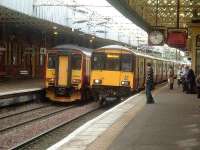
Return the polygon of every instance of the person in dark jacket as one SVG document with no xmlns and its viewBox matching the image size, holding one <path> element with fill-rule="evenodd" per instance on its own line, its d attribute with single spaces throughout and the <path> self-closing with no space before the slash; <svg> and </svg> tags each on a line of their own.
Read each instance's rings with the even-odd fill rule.
<svg viewBox="0 0 200 150">
<path fill-rule="evenodd" d="M 183 76 L 181 78 L 182 82 L 183 92 L 187 92 L 188 90 L 187 77 L 189 71 L 189 67 L 187 66 L 186 65 L 183 71 Z"/>
<path fill-rule="evenodd" d="M 199 74 L 196 80 L 196 84 L 197 94 L 197 98 L 200 98 L 200 74 Z"/>
<path fill-rule="evenodd" d="M 196 84 L 195 79 L 195 75 L 193 70 L 191 69 L 190 68 L 186 77 L 186 80 L 188 88 L 187 93 L 191 93 L 189 94 L 195 93 Z"/>
<path fill-rule="evenodd" d="M 151 63 L 147 63 L 146 78 L 146 92 L 147 104 L 151 104 L 155 103 L 153 98 L 151 92 L 153 88 L 153 69 L 151 65 Z"/>
</svg>

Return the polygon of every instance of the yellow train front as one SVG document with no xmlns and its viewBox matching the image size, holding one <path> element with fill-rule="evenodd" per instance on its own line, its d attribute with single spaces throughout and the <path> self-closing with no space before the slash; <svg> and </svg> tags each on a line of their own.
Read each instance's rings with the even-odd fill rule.
<svg viewBox="0 0 200 150">
<path fill-rule="evenodd" d="M 99 100 L 103 103 L 106 102 L 114 101 L 118 100 L 122 97 L 131 95 L 134 89 L 135 88 L 133 82 L 134 84 L 133 78 L 134 80 L 134 70 L 133 72 L 134 64 L 134 56 L 132 52 L 128 49 L 124 47 L 120 46 L 105 46 L 107 47 L 103 47 L 96 50 L 92 53 L 91 64 L 91 73 L 90 84 L 91 86 L 94 99 Z"/>
<path fill-rule="evenodd" d="M 92 90 L 93 96 L 96 100 L 100 100 L 102 103 L 112 101 L 120 100 L 121 97 L 126 97 L 130 96 L 134 92 L 139 91 L 145 88 L 146 68 L 148 62 L 152 64 L 152 67 L 154 71 L 154 84 L 158 84 L 163 82 L 167 80 L 169 70 L 169 66 L 173 66 L 175 70 L 179 64 L 175 61 L 166 60 L 161 58 L 158 58 L 144 54 L 139 53 L 135 50 L 126 48 L 122 46 L 116 45 L 110 45 L 98 49 L 93 51 L 91 61 L 92 66 L 91 71 L 90 85 Z"/>
<path fill-rule="evenodd" d="M 87 100 L 90 94 L 89 91 L 89 81 L 90 65 L 90 61 L 91 51 L 92 50 L 81 47 L 72 45 L 61 45 L 47 51 L 46 60 L 46 66 L 45 81 L 46 97 L 51 100 L 53 101 L 66 102 L 71 102 L 79 100 Z"/>
</svg>

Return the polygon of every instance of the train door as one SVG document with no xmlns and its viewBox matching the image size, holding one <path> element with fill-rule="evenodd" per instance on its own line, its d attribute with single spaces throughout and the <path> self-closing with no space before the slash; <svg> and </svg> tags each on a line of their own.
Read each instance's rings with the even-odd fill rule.
<svg viewBox="0 0 200 150">
<path fill-rule="evenodd" d="M 165 62 L 163 60 L 162 65 L 162 81 L 166 80 L 166 73 Z"/>
<path fill-rule="evenodd" d="M 144 88 L 144 58 L 142 57 L 140 57 L 139 64 L 139 77 L 138 75 L 139 79 L 139 86 L 140 90 L 142 88 Z"/>
<path fill-rule="evenodd" d="M 136 90 L 139 90 L 139 62 L 140 58 L 138 57 L 136 57 L 136 70 L 135 68 L 136 72 L 136 76 L 134 77 L 136 77 L 135 82 L 136 80 L 136 84 L 135 84 L 136 86 Z"/>
<path fill-rule="evenodd" d="M 69 67 L 69 62 L 68 64 L 69 60 L 69 57 L 67 56 L 59 56 L 58 61 L 58 66 L 57 70 L 58 68 L 57 76 L 58 78 L 57 79 L 58 87 L 67 87 L 69 83 L 68 84 L 68 79 L 69 75 L 68 77 Z"/>
<path fill-rule="evenodd" d="M 159 66 L 160 68 L 159 63 L 159 61 L 157 59 L 156 64 L 156 83 L 159 83 L 160 70 Z"/>
<path fill-rule="evenodd" d="M 152 65 L 154 73 L 154 83 L 157 83 L 157 67 L 158 69 L 157 65 L 157 61 L 155 60 L 153 60 L 153 64 Z"/>
<path fill-rule="evenodd" d="M 4 75 L 5 73 L 5 49 L 1 49 L 0 47 L 0 75 Z"/>
<path fill-rule="evenodd" d="M 163 81 L 162 80 L 162 71 L 163 73 L 162 67 L 162 63 L 163 62 L 159 61 L 159 82 Z"/>
</svg>

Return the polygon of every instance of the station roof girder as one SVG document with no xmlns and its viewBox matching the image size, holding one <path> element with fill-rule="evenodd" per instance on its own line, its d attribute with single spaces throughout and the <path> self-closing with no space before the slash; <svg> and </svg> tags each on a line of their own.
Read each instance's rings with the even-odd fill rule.
<svg viewBox="0 0 200 150">
<path fill-rule="evenodd" d="M 35 17 L 31 16 L 25 14 L 8 8 L 0 5 L 0 30 L 2 30 L 1 27 L 4 26 L 6 27 L 11 26 L 17 27 L 20 31 L 18 32 L 20 32 L 25 28 L 29 30 L 32 29 L 34 29 L 29 32 L 35 32 L 33 31 L 37 30 L 42 34 L 44 33 L 48 35 L 49 37 L 53 37 L 54 35 L 53 36 L 54 31 L 60 32 L 59 33 L 59 35 L 57 37 L 57 38 L 62 37 L 69 39 L 71 39 L 76 42 L 74 44 L 84 44 L 81 46 L 88 46 L 89 40 L 91 39 L 92 35 L 81 32 L 76 30 L 72 31 L 72 28 L 65 26 L 52 22 Z M 112 40 L 100 38 L 101 37 L 95 37 L 95 47 L 98 47 L 110 44 L 121 44 L 123 45 L 124 43 Z M 80 40 L 80 38 L 81 39 L 82 43 L 76 43 L 81 41 Z M 55 31 L 54 27 L 58 28 Z M 23 31 L 27 32 L 27 30 L 24 30 Z M 65 44 L 67 43 L 63 43 L 61 44 Z"/>
<path fill-rule="evenodd" d="M 178 7 L 179 15 L 179 27 L 182 28 L 187 28 L 188 26 L 188 22 L 189 24 L 194 16 L 195 9 L 199 14 L 200 12 L 200 1 L 198 0 L 106 0 L 109 2 L 115 7 L 120 10 L 125 9 L 127 10 L 121 12 L 133 21 L 137 20 L 136 21 L 135 23 L 146 30 L 146 31 L 150 28 L 154 26 L 158 26 L 170 28 L 176 28 L 177 26 L 177 9 Z M 132 12 L 132 14 L 127 15 L 125 11 Z"/>
</svg>

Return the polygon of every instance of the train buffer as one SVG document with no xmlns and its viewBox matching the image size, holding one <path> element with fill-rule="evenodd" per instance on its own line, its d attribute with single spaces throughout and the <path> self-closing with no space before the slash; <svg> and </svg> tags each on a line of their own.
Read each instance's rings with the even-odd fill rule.
<svg viewBox="0 0 200 150">
<path fill-rule="evenodd" d="M 200 119 L 199 106 L 200 102 L 195 94 L 186 94 L 182 92 L 181 88 L 175 87 L 175 89 L 170 91 L 168 86 L 164 86 L 155 90 L 154 93 L 156 104 L 145 104 L 145 95 L 143 92 L 132 97 L 90 121 L 85 124 L 57 143 L 48 148 L 48 150 L 59 150 L 63 149 L 68 150 L 84 150 L 82 149 L 91 150 L 97 149 L 102 150 L 164 150 L 171 149 L 169 150 L 188 149 L 200 149 L 200 139 L 199 135 L 200 129 Z"/>
<path fill-rule="evenodd" d="M 31 79 L 24 80 L 20 79 L 21 80 L 13 80 L 5 81 L 0 83 L 0 107 L 2 107 L 18 103 L 25 102 L 37 99 L 42 95 L 43 89 L 43 81 L 41 80 L 33 79 L 35 80 Z"/>
</svg>

